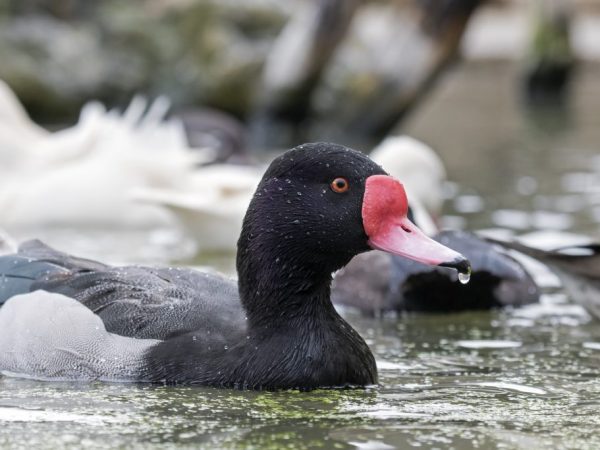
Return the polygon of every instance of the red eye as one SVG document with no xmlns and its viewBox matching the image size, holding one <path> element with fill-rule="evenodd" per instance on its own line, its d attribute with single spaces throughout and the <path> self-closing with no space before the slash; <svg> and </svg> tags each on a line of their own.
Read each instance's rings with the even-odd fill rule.
<svg viewBox="0 0 600 450">
<path fill-rule="evenodd" d="M 339 178 L 334 179 L 331 184 L 330 186 L 333 191 L 337 193 L 343 193 L 349 190 L 349 184 L 346 179 L 342 177 L 337 177 Z"/>
</svg>

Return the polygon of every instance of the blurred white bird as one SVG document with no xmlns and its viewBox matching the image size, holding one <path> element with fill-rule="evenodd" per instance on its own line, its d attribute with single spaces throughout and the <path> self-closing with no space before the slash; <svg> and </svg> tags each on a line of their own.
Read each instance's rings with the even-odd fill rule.
<svg viewBox="0 0 600 450">
<path fill-rule="evenodd" d="M 264 172 L 264 167 L 219 164 L 199 168 L 187 178 L 182 188 L 166 190 L 153 188 L 137 189 L 133 192 L 133 198 L 144 203 L 163 205 L 176 215 L 184 229 L 196 244 L 198 252 L 235 252 L 245 213 L 254 192 Z"/>
<path fill-rule="evenodd" d="M 170 104 L 164 97 L 157 98 L 149 107 L 146 99 L 135 97 L 125 112 L 107 111 L 100 103 L 90 103 L 83 108 L 78 123 L 73 127 L 54 133 L 45 132 L 29 119 L 11 91 L 3 83 L 0 87 L 0 115 L 6 126 L 0 128 L 0 174 L 2 181 L 0 192 L 0 225 L 11 231 L 42 227 L 151 228 L 174 224 L 172 216 L 165 208 L 133 201 L 128 194 L 137 187 L 179 188 L 180 180 L 185 179 L 199 164 L 214 159 L 214 152 L 207 149 L 191 149 L 188 145 L 185 133 L 179 120 L 164 119 Z"/>
</svg>

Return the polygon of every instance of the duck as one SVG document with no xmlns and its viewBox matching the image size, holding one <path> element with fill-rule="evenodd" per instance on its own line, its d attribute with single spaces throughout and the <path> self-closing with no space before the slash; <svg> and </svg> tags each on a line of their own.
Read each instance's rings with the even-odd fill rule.
<svg viewBox="0 0 600 450">
<path fill-rule="evenodd" d="M 572 300 L 583 307 L 593 317 L 600 320 L 600 243 L 594 242 L 564 246 L 552 249 L 543 249 L 524 244 L 518 240 L 499 240 L 487 236 L 488 241 L 496 245 L 501 245 L 533 258 L 545 265 L 557 275 L 563 288 Z"/>
<path fill-rule="evenodd" d="M 176 216 L 185 233 L 195 242 L 197 253 L 232 253 L 236 252 L 235 239 L 239 234 L 245 212 L 264 170 L 263 166 L 226 164 L 221 163 L 198 168 L 193 174 L 181 180 L 179 187 L 166 189 L 154 186 L 139 187 L 131 192 L 131 197 L 142 203 L 163 206 Z M 443 187 L 446 177 L 444 165 L 433 149 L 421 141 L 408 136 L 392 136 L 387 138 L 370 153 L 371 158 L 386 169 L 395 178 L 402 180 L 414 215 L 419 227 L 430 236 L 437 231 L 436 221 L 440 214 L 443 201 Z"/>
<path fill-rule="evenodd" d="M 463 284 L 455 274 L 397 256 L 375 251 L 359 255 L 335 275 L 332 291 L 333 302 L 341 308 L 352 308 L 367 316 L 378 317 L 389 313 L 408 312 L 435 313 L 452 313 L 510 307 L 515 308 L 539 302 L 541 291 L 535 280 L 518 259 L 514 258 L 508 248 L 491 242 L 473 232 L 452 230 L 443 230 L 434 236 L 435 240 L 461 253 L 471 262 L 472 268 L 469 284 Z"/>
<path fill-rule="evenodd" d="M 239 282 L 186 268 L 129 266 L 115 267 L 61 253 L 36 240 L 23 243 L 16 254 L 0 257 L 0 371 L 5 374 L 27 376 L 42 379 L 68 379 L 126 381 L 183 384 L 258 390 L 364 387 L 378 383 L 376 363 L 367 343 L 336 311 L 330 300 L 331 274 L 348 263 L 355 255 L 375 248 L 429 264 L 468 272 L 470 265 L 464 256 L 429 238 L 407 218 L 408 202 L 403 186 L 363 153 L 333 143 L 309 143 L 296 147 L 273 160 L 265 172 L 248 207 L 239 238 L 236 264 Z"/>
</svg>

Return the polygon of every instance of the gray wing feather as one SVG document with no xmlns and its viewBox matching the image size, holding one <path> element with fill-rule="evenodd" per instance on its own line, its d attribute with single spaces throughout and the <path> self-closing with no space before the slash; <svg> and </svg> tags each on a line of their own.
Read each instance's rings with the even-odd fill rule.
<svg viewBox="0 0 600 450">
<path fill-rule="evenodd" d="M 54 250 L 38 241 L 31 241 L 21 246 L 18 254 L 0 258 L 0 291 L 0 298 L 40 289 L 59 293 L 78 300 L 101 318 L 109 332 L 129 337 L 149 339 L 165 339 L 197 330 L 207 334 L 233 332 L 244 328 L 244 314 L 238 296 L 236 283 L 221 276 L 182 268 L 152 268 L 136 266 L 112 267 L 92 261 L 73 257 Z"/>
</svg>

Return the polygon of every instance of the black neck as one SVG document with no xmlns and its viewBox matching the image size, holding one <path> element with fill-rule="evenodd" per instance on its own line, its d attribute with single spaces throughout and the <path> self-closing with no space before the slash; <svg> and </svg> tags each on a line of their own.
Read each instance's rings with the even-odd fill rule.
<svg viewBox="0 0 600 450">
<path fill-rule="evenodd" d="M 330 300 L 331 267 L 316 258 L 312 261 L 280 256 L 277 251 L 268 258 L 260 258 L 261 252 L 256 250 L 264 244 L 265 236 L 252 240 L 246 252 L 247 257 L 238 257 L 239 294 L 248 319 L 247 339 L 245 347 L 239 358 L 241 362 L 229 382 L 235 385 L 259 386 L 268 388 L 297 387 L 307 388 L 350 385 L 362 386 L 378 382 L 374 359 L 366 343 L 336 312 Z M 285 254 L 291 254 L 287 247 Z"/>
<path fill-rule="evenodd" d="M 238 260 L 239 292 L 241 301 L 247 315 L 250 330 L 267 327 L 272 328 L 294 321 L 315 318 L 324 318 L 333 315 L 337 316 L 330 299 L 331 269 L 327 263 L 320 262 L 318 256 L 310 261 L 302 253 L 302 249 L 294 249 L 287 245 L 283 248 L 272 242 L 272 236 L 259 234 L 249 239 L 246 246 L 240 246 Z"/>
</svg>

